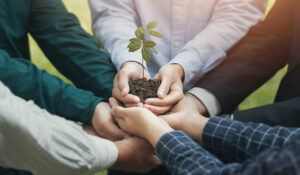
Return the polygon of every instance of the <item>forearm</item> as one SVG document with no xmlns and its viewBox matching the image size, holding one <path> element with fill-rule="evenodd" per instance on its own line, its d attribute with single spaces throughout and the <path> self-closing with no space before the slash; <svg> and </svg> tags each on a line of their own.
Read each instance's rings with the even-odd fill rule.
<svg viewBox="0 0 300 175">
<path fill-rule="evenodd" d="M 138 15 L 135 11 L 135 3 L 131 0 L 116 1 L 106 0 L 101 1 L 95 0 L 89 0 L 90 6 L 92 12 L 93 24 L 93 30 L 96 37 L 104 46 L 105 51 L 107 52 L 118 71 L 124 62 L 133 61 L 141 63 L 142 56 L 140 51 L 136 52 L 128 52 L 127 46 L 129 43 L 129 39 L 136 37 L 134 33 L 138 26 Z"/>
<path fill-rule="evenodd" d="M 268 15 L 265 20 L 254 26 L 245 38 L 229 51 L 228 56 L 222 63 L 222 64 L 208 74 L 195 85 L 197 86 L 206 89 L 213 93 L 217 98 L 223 113 L 231 112 L 240 102 L 269 79 L 280 69 L 287 64 L 290 51 L 291 38 L 293 30 L 293 3 L 286 3 L 283 1 L 276 1 L 276 3 Z"/>
<path fill-rule="evenodd" d="M 36 106 L 33 102 L 27 102 L 20 98 L 15 96 L 0 82 L 0 126 L 0 141 L 0 147 L 1 151 L 0 162 L 0 166 L 30 171 L 34 174 L 89 174 L 106 169 L 112 165 L 117 160 L 117 150 L 114 143 L 103 139 L 88 135 L 82 130 L 82 127 L 73 122 L 69 121 L 57 116 L 52 115 Z"/>
<path fill-rule="evenodd" d="M 95 95 L 100 97 L 109 98 L 111 95 L 112 84 L 116 71 L 109 59 L 99 48 L 94 40 L 94 38 L 82 29 L 78 20 L 74 15 L 68 12 L 61 1 L 62 0 L 41 0 L 32 2 L 31 15 L 29 29 L 30 33 L 37 42 L 45 54 L 58 70 L 71 80 L 79 88 L 92 91 Z"/>
<path fill-rule="evenodd" d="M 191 84 L 192 85 L 202 77 L 206 73 L 218 65 L 226 56 L 226 52 L 245 36 L 251 27 L 257 23 L 263 17 L 264 11 L 267 1 L 264 0 L 255 5 L 246 0 L 245 1 L 233 0 L 228 1 L 220 0 L 216 5 L 211 19 L 203 30 L 184 46 L 175 58 L 170 62 L 180 64 L 184 68 L 185 74 L 185 80 L 184 84 Z"/>
<path fill-rule="evenodd" d="M 268 174 L 280 174 L 289 173 L 294 174 L 298 172 L 299 156 L 299 141 L 287 145 L 282 148 L 269 148 L 259 154 L 255 154 L 253 158 L 242 162 L 244 163 L 231 163 L 225 164 L 203 148 L 194 142 L 184 132 L 176 131 L 165 135 L 161 138 L 156 147 L 156 153 L 160 158 L 171 173 L 175 175 L 184 175 L 188 174 L 195 175 L 203 174 L 212 175 L 220 175 L 224 174 L 231 175 L 243 174 L 248 175 L 255 174 L 259 175 Z"/>
<path fill-rule="evenodd" d="M 212 152 L 217 155 L 224 160 L 228 161 L 241 162 L 253 157 L 253 156 L 258 154 L 269 148 L 281 148 L 283 147 L 296 137 L 300 135 L 300 130 L 298 129 L 279 127 L 271 127 L 263 124 L 249 123 L 244 123 L 236 121 L 214 117 L 209 120 L 209 121 L 206 125 L 203 132 L 202 137 L 202 142 L 205 147 Z"/>
<path fill-rule="evenodd" d="M 275 125 L 279 125 L 289 127 L 299 127 L 300 125 L 299 117 L 300 113 L 299 104 L 300 106 L 300 97 L 296 97 L 284 101 L 276 102 L 272 104 L 241 111 L 238 111 L 234 113 L 234 119 L 239 121 L 248 122 L 264 123 L 273 126 Z"/>
<path fill-rule="evenodd" d="M 91 92 L 86 91 L 78 89 L 71 85 L 65 83 L 57 77 L 51 75 L 44 71 L 39 69 L 33 64 L 27 60 L 11 58 L 5 52 L 0 50 L 0 79 L 7 86 L 11 89 L 13 93 L 22 98 L 26 100 L 34 100 L 37 105 L 53 114 L 63 116 L 71 120 L 84 122 L 88 124 L 91 120 L 94 112 L 95 106 L 103 99 L 94 96 Z"/>
</svg>

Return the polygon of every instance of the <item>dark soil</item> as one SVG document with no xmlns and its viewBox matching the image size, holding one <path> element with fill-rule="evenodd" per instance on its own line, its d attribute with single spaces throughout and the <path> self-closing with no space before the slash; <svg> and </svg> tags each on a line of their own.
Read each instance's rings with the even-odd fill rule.
<svg viewBox="0 0 300 175">
<path fill-rule="evenodd" d="M 142 79 L 139 79 L 135 80 L 130 80 L 129 82 L 130 92 L 128 93 L 135 95 L 139 97 L 142 103 L 144 103 L 147 98 L 156 98 L 157 96 L 157 91 L 159 87 L 161 82 L 158 80 L 154 80 L 148 79 L 150 80 Z"/>
</svg>

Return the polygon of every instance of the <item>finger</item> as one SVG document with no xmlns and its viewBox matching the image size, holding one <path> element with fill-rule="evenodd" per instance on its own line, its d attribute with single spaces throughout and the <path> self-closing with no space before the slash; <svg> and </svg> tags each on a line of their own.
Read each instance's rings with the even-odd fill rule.
<svg viewBox="0 0 300 175">
<path fill-rule="evenodd" d="M 135 107 L 143 107 L 143 103 L 128 103 L 124 104 L 126 108 Z"/>
<path fill-rule="evenodd" d="M 178 102 L 183 98 L 183 94 L 182 92 L 174 91 L 170 91 L 172 92 L 163 99 L 155 98 L 150 98 L 145 101 L 145 103 L 150 105 L 157 106 L 170 106 L 177 103 Z"/>
<path fill-rule="evenodd" d="M 124 103 L 139 103 L 140 101 L 139 97 L 135 96 L 136 95 L 129 94 L 124 97 L 119 93 L 119 89 L 115 88 L 113 88 L 113 96 L 119 100 Z"/>
<path fill-rule="evenodd" d="M 103 131 L 104 133 L 108 134 L 114 138 L 120 140 L 120 139 L 124 139 L 127 134 L 118 127 L 117 128 L 116 122 L 115 124 L 112 120 L 110 123 L 104 126 Z"/>
<path fill-rule="evenodd" d="M 163 77 L 161 81 L 160 87 L 158 88 L 157 95 L 160 99 L 163 99 L 166 95 L 167 94 L 168 94 L 171 84 L 171 82 L 168 78 L 164 77 Z"/>
<path fill-rule="evenodd" d="M 113 141 L 117 141 L 118 139 L 115 138 L 110 135 L 105 133 L 101 131 L 97 131 L 97 133 L 99 136 L 99 137 Z"/>
<path fill-rule="evenodd" d="M 111 108 L 119 106 L 121 106 L 121 105 L 117 99 L 113 97 L 109 98 L 109 103 L 111 107 Z"/>
<path fill-rule="evenodd" d="M 125 116 L 126 114 L 127 116 L 126 109 L 125 108 L 118 106 L 113 108 L 112 107 L 111 113 L 116 120 L 118 119 L 116 118 L 124 118 Z"/>
<path fill-rule="evenodd" d="M 176 88 L 172 88 L 169 94 L 163 99 L 156 98 L 152 98 L 146 99 L 145 103 L 148 104 L 150 104 L 156 106 L 169 106 L 175 104 L 181 100 L 184 96 L 182 88 L 178 87 L 174 87 Z"/>
<path fill-rule="evenodd" d="M 153 164 L 157 166 L 162 165 L 162 161 L 155 155 L 152 156 L 152 162 L 155 163 Z"/>
<path fill-rule="evenodd" d="M 129 76 L 127 72 L 125 71 L 120 70 L 119 74 L 118 72 L 119 76 L 118 83 L 118 88 L 120 89 L 122 97 L 123 96 L 124 96 L 128 95 L 129 91 L 129 84 L 128 86 L 129 80 Z"/>
<path fill-rule="evenodd" d="M 144 107 L 148 109 L 152 112 L 157 115 L 160 115 L 165 113 L 169 111 L 172 107 L 173 106 L 156 106 L 145 104 Z"/>
</svg>

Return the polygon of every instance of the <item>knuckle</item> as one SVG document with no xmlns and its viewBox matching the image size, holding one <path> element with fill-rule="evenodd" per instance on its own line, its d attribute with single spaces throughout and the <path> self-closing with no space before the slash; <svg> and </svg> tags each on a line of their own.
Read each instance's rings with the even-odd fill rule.
<svg viewBox="0 0 300 175">
<path fill-rule="evenodd" d="M 118 77 L 127 76 L 128 74 L 127 70 L 121 69 L 118 74 L 120 76 Z"/>
</svg>

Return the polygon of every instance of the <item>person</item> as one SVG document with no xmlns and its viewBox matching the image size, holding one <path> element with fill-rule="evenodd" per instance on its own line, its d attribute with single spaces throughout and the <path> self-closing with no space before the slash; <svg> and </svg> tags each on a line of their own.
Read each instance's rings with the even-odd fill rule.
<svg viewBox="0 0 300 175">
<path fill-rule="evenodd" d="M 0 2 L 0 79 L 14 94 L 26 100 L 32 100 L 40 107 L 55 115 L 62 116 L 69 120 L 82 122 L 83 124 L 92 125 L 96 131 L 101 137 L 116 141 L 124 138 L 128 135 L 120 130 L 114 123 L 111 117 L 109 104 L 105 102 L 111 96 L 112 82 L 116 73 L 115 69 L 106 55 L 100 51 L 93 37 L 86 33 L 81 27 L 76 17 L 70 13 L 68 13 L 61 0 L 31 0 L 25 1 L 11 0 Z M 32 36 L 45 54 L 58 70 L 73 82 L 76 87 L 65 83 L 59 79 L 39 69 L 30 62 L 30 56 L 28 42 L 28 33 Z M 19 172 L 9 169 L 0 168 L 0 174 L 22 174 L 25 172 Z M 132 142 L 141 142 L 137 139 L 133 139 Z M 127 160 L 128 164 L 132 163 L 133 160 Z"/>
<path fill-rule="evenodd" d="M 300 173 L 299 167 L 300 163 L 300 129 L 283 127 L 279 126 L 273 127 L 264 124 L 250 123 L 244 123 L 237 121 L 216 117 L 207 118 L 194 111 L 193 115 L 189 116 L 179 128 L 171 128 L 166 121 L 155 115 L 150 111 L 141 107 L 126 108 L 119 106 L 116 100 L 112 98 L 111 103 L 113 106 L 112 113 L 120 126 L 124 131 L 148 140 L 155 149 L 157 155 L 162 161 L 172 175 L 198 175 L 202 174 L 213 175 L 225 174 L 232 175 L 242 174 L 249 175 L 255 174 L 260 175 L 280 174 L 295 175 Z M 168 118 L 175 117 L 174 114 L 169 114 Z M 219 155 L 219 159 L 214 155 Z"/>
<path fill-rule="evenodd" d="M 264 21 L 253 27 L 247 36 L 228 53 L 228 58 L 214 70 L 210 72 L 202 79 L 197 84 L 194 89 L 188 91 L 190 95 L 186 96 L 185 101 L 197 104 L 198 110 L 203 114 L 207 112 L 212 116 L 222 113 L 231 113 L 238 104 L 260 86 L 269 79 L 279 70 L 288 64 L 288 69 L 283 79 L 281 80 L 274 103 L 242 111 L 235 111 L 230 117 L 238 121 L 264 123 L 270 125 L 281 125 L 291 127 L 300 127 L 300 122 L 299 118 L 300 110 L 299 106 L 300 104 L 300 70 L 299 66 L 300 58 L 300 54 L 299 50 L 300 42 L 299 36 L 300 30 L 299 22 L 300 16 L 299 12 L 300 6 L 298 1 L 290 0 L 287 1 L 277 0 L 274 6 Z"/>
<path fill-rule="evenodd" d="M 156 29 L 164 35 L 164 39 L 158 39 L 154 37 L 146 37 L 157 43 L 156 47 L 158 51 L 159 55 L 152 55 L 152 59 L 146 67 L 146 78 L 154 77 L 162 81 L 157 93 L 159 98 L 151 98 L 146 101 L 144 107 L 148 108 L 156 114 L 161 114 L 166 112 L 183 97 L 182 89 L 183 85 L 187 89 L 191 88 L 194 83 L 207 72 L 212 69 L 224 59 L 226 55 L 226 51 L 242 38 L 248 32 L 249 28 L 255 24 L 263 17 L 268 0 L 251 0 L 189 1 L 183 1 L 169 0 L 163 2 L 159 0 L 145 0 L 141 1 L 127 0 L 120 1 L 116 0 L 89 0 L 92 13 L 94 34 L 101 43 L 119 72 L 115 78 L 113 96 L 117 98 L 128 106 L 142 106 L 138 97 L 129 94 L 128 80 L 133 79 L 137 79 L 142 77 L 142 57 L 140 52 L 129 53 L 127 47 L 130 38 L 134 38 L 137 27 L 140 26 L 146 27 L 147 23 L 151 21 L 156 21 L 159 23 Z"/>
<path fill-rule="evenodd" d="M 29 171 L 33 174 L 38 174 L 51 175 L 55 174 L 62 175 L 78 175 L 95 173 L 110 168 L 118 169 L 119 168 L 124 169 L 124 163 L 134 157 L 147 160 L 136 162 L 134 164 L 140 164 L 139 169 L 126 163 L 127 170 L 132 169 L 143 172 L 151 169 L 159 164 L 158 158 L 154 157 L 152 149 L 147 142 L 136 138 L 128 138 L 114 143 L 108 140 L 97 137 L 96 133 L 86 127 L 85 130 L 92 135 L 85 133 L 82 127 L 74 122 L 55 115 L 53 115 L 35 105 L 32 100 L 26 101 L 16 96 L 0 81 L 0 150 L 1 154 L 0 159 L 0 165 L 3 167 Z M 134 149 L 134 154 L 130 154 L 130 149 Z M 8 172 L 3 172 L 0 174 L 8 174 Z M 146 149 L 135 149 L 142 147 Z"/>
</svg>

